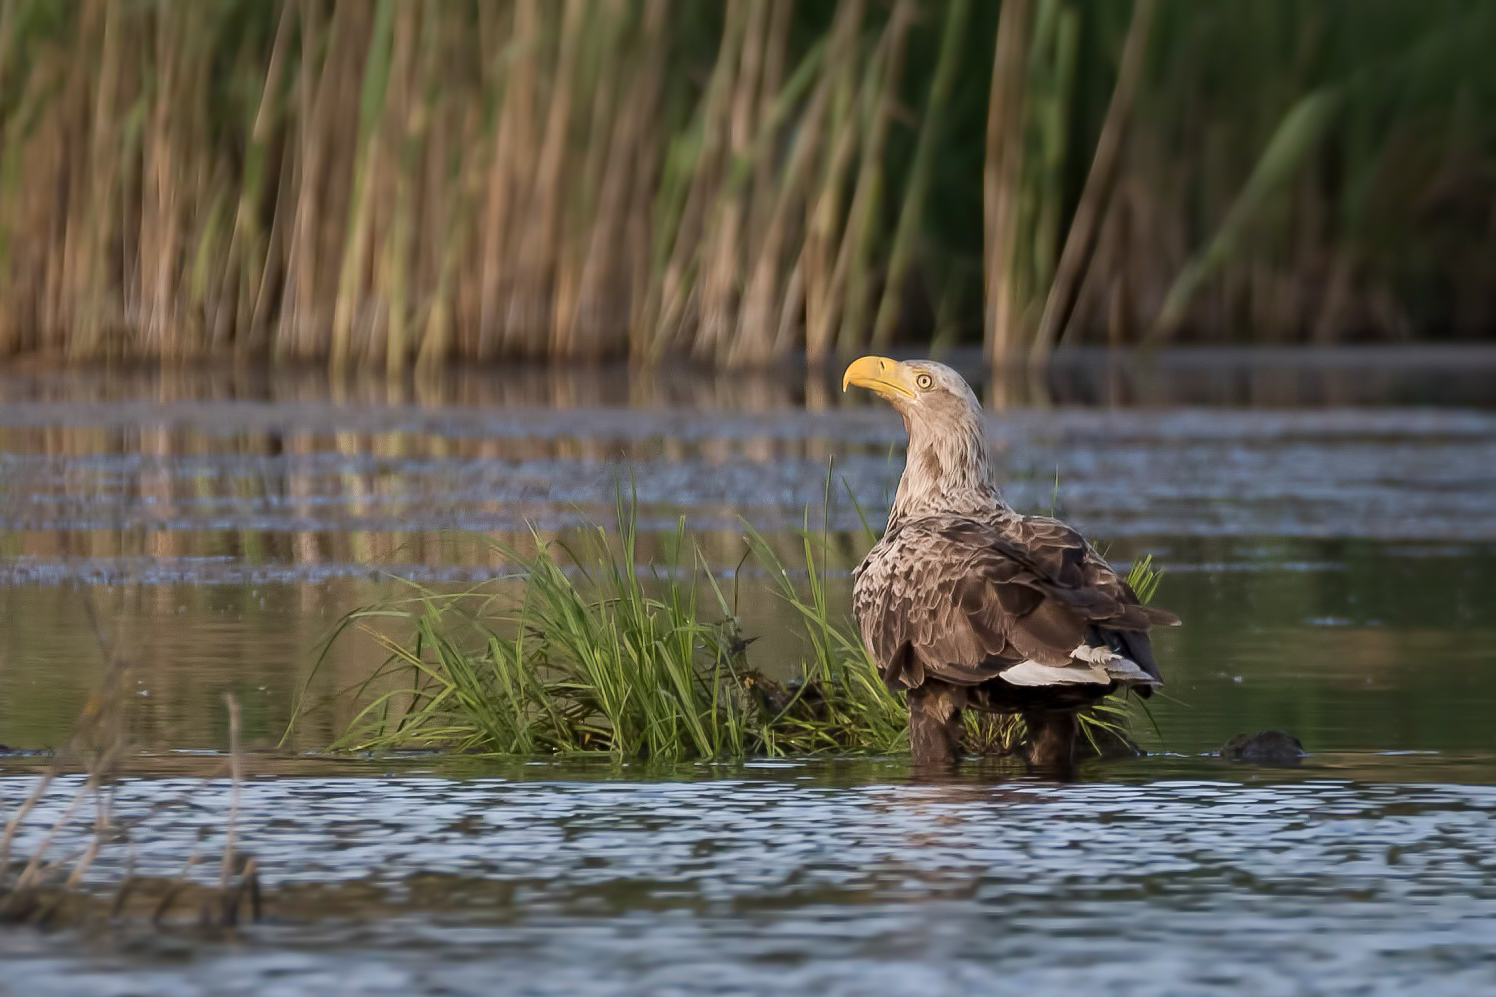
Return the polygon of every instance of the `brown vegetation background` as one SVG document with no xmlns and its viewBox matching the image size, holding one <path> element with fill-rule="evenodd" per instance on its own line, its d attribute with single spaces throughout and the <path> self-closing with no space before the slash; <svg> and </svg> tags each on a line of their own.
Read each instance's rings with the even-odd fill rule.
<svg viewBox="0 0 1496 997">
<path fill-rule="evenodd" d="M 1077 343 L 1281 342 L 1490 337 L 1496 307 L 1496 73 L 1496 5 L 1480 0 L 842 0 L 213 0 L 4 0 L 0 5 L 0 356 L 41 353 L 70 358 L 260 356 L 399 370 L 453 360 L 682 356 L 741 366 L 804 351 L 813 358 L 894 344 L 977 342 L 1004 359 Z"/>
</svg>

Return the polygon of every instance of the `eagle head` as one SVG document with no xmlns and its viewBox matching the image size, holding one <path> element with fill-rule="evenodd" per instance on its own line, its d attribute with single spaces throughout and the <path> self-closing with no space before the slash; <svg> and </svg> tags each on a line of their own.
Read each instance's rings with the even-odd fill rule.
<svg viewBox="0 0 1496 997">
<path fill-rule="evenodd" d="M 879 356 L 864 356 L 854 361 L 846 370 L 843 377 L 843 391 L 852 386 L 867 388 L 888 402 L 904 417 L 912 432 L 916 423 L 936 428 L 942 423 L 952 428 L 964 425 L 980 425 L 982 417 L 981 406 L 966 380 L 952 368 L 931 360 L 899 361 Z"/>
<path fill-rule="evenodd" d="M 983 412 L 966 380 L 949 366 L 930 360 L 899 361 L 879 356 L 865 356 L 853 362 L 844 373 L 843 388 L 865 387 L 881 397 L 902 415 L 909 438 L 908 457 L 890 517 L 891 523 L 910 515 L 947 512 L 972 513 L 1006 511 L 993 477 L 985 440 Z"/>
</svg>

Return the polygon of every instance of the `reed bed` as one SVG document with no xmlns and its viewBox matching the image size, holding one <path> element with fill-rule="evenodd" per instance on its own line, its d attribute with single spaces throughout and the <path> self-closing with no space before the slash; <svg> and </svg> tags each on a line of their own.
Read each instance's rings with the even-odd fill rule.
<svg viewBox="0 0 1496 997">
<path fill-rule="evenodd" d="M 359 751 L 425 749 L 507 755 L 606 753 L 629 759 L 680 760 L 823 754 L 899 754 L 907 749 L 907 713 L 902 697 L 884 685 L 844 609 L 828 600 L 826 576 L 830 536 L 805 531 L 797 559 L 788 564 L 763 536 L 746 527 L 742 559 L 728 584 L 713 574 L 681 521 L 668 556 L 640 568 L 633 504 L 620 501 L 616 531 L 595 528 L 579 543 L 547 542 L 537 534 L 529 550 L 499 545 L 514 573 L 505 582 L 447 594 L 414 587 L 412 596 L 354 610 L 341 618 L 304 686 L 302 706 L 330 647 L 352 638 L 372 640 L 385 656 L 361 683 L 339 692 L 364 704 L 332 749 Z M 792 610 L 800 660 L 749 661 L 756 637 L 744 633 L 738 620 L 740 598 L 782 598 Z M 1009 755 L 1024 736 L 1020 718 L 967 713 L 967 749 L 974 754 Z M 1088 744 L 1099 753 L 1131 748 L 1127 703 L 1111 700 L 1082 715 Z M 1134 564 L 1130 580 L 1142 599 L 1151 598 L 1159 578 L 1146 558 Z"/>
<path fill-rule="evenodd" d="M 849 0 L 836 4 L 759 0 L 707 4 L 662 0 L 225 0 L 221 1 L 6 0 L 0 4 L 0 356 L 40 352 L 70 358 L 253 355 L 395 370 L 452 360 L 689 356 L 748 365 L 802 350 L 814 358 L 907 341 L 982 340 L 993 357 L 1014 358 L 1071 343 L 1217 339 L 1289 341 L 1485 335 L 1495 310 L 1490 210 L 1496 77 L 1483 41 L 1496 35 L 1496 8 L 1482 0 L 1267 0 L 1246 4 L 1167 0 Z"/>
<path fill-rule="evenodd" d="M 898 69 L 917 13 L 911 0 L 875 24 L 861 1 L 812 17 L 784 1 L 674 6 L 662 0 L 399 4 L 386 0 L 131 4 L 89 0 L 65 8 L 23 1 L 6 5 L 0 47 L 25 64 L 0 70 L 0 102 L 21 81 L 8 110 L 0 212 L 0 300 L 6 303 L 0 351 L 53 350 L 75 358 L 129 353 L 182 358 L 230 350 L 397 369 L 451 358 L 657 356 L 676 349 L 727 363 L 763 360 L 800 343 L 807 308 L 825 331 L 844 327 L 826 309 L 856 299 L 844 329 L 853 337 L 873 307 L 896 311 L 878 291 L 886 188 L 882 150 L 902 80 Z M 846 237 L 848 210 L 862 219 Z M 804 249 L 816 214 L 814 248 Z"/>
</svg>

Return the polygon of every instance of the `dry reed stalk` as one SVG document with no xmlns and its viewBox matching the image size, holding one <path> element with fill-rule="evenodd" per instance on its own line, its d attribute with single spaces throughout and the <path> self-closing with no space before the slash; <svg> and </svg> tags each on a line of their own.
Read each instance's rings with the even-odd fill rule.
<svg viewBox="0 0 1496 997">
<path fill-rule="evenodd" d="M 174 147 L 178 123 L 172 107 L 190 83 L 184 62 L 190 57 L 182 42 L 184 12 L 182 5 L 167 5 L 154 11 L 154 44 L 159 81 L 149 113 L 143 150 L 138 269 L 142 345 L 149 351 L 172 356 L 171 348 L 177 346 L 173 310 L 176 293 L 177 257 L 181 235 L 178 223 L 180 190 L 178 183 L 182 178 Z"/>
<path fill-rule="evenodd" d="M 280 297 L 273 351 L 276 358 L 300 358 L 309 354 L 310 342 L 303 342 L 303 333 L 298 324 L 299 315 L 298 304 L 306 305 L 315 290 L 307 285 L 315 253 L 312 237 L 312 215 L 317 200 L 310 192 L 319 185 L 321 170 L 321 145 L 314 141 L 319 76 L 317 63 L 309 56 L 323 41 L 323 6 L 313 0 L 297 0 L 295 5 L 299 13 L 300 64 L 295 87 L 295 119 L 297 132 L 295 140 L 287 143 L 288 169 L 283 168 L 277 208 L 277 222 L 284 225 L 285 239 L 281 265 L 284 275 Z"/>
<path fill-rule="evenodd" d="M 643 316 L 651 337 L 645 356 L 654 358 L 688 338 L 687 316 L 697 308 L 699 255 L 711 199 L 725 169 L 724 160 L 737 66 L 737 55 L 748 20 L 743 0 L 729 0 L 719 51 L 710 78 L 697 111 L 694 128 L 699 131 L 699 147 L 692 162 L 682 165 L 686 176 L 678 181 L 685 194 L 677 212 L 669 202 L 664 207 L 667 216 L 675 215 L 674 224 L 664 229 L 664 263 Z M 668 199 L 675 192 L 669 187 L 663 193 Z"/>
<path fill-rule="evenodd" d="M 1023 337 L 1021 303 L 1016 282 L 1021 183 L 1024 154 L 1024 94 L 1026 50 L 1032 7 L 1031 0 L 1004 0 L 998 24 L 987 123 L 984 174 L 985 295 L 984 356 L 989 360 L 1008 355 Z"/>
<path fill-rule="evenodd" d="M 230 805 L 223 850 L 220 861 L 219 893 L 221 901 L 227 901 L 230 895 L 230 889 L 235 863 L 235 852 L 243 773 L 240 749 L 240 731 L 241 715 L 238 701 L 234 696 L 226 694 L 224 700 L 229 716 L 231 792 Z M 225 922 L 234 918 L 234 913 L 225 908 L 223 915 Z"/>
<path fill-rule="evenodd" d="M 8 95 L 6 91 L 7 71 L 10 66 L 10 57 L 16 29 L 16 11 L 19 0 L 3 0 L 0 4 L 0 106 L 4 106 Z"/>
<path fill-rule="evenodd" d="M 584 15 L 583 0 L 564 0 L 557 31 L 558 43 L 538 150 L 535 169 L 525 203 L 523 251 L 515 254 L 515 271 L 518 283 L 510 310 L 508 341 L 513 351 L 523 356 L 544 356 L 557 322 L 557 288 L 564 245 L 564 219 L 565 183 L 569 178 L 568 134 L 571 127 L 580 53 L 579 29 Z"/>
<path fill-rule="evenodd" d="M 503 271 L 511 252 L 512 234 L 507 220 L 528 186 L 529 157 L 515 154 L 517 149 L 530 147 L 532 142 L 538 50 L 541 27 L 536 0 L 521 0 L 512 7 L 509 49 L 497 48 L 485 66 L 492 87 L 501 79 L 503 96 L 489 154 L 489 172 L 486 184 L 486 203 L 483 211 L 477 354 L 480 359 L 492 358 L 500 348 L 504 319 L 502 294 L 507 278 Z"/>
<path fill-rule="evenodd" d="M 194 850 L 189 856 L 177 876 L 167 887 L 152 912 L 151 920 L 153 924 L 160 925 L 173 904 L 182 891 L 188 881 L 187 877 L 200 860 L 200 855 Z"/>
<path fill-rule="evenodd" d="M 1105 214 L 1109 206 L 1144 64 L 1155 6 L 1154 0 L 1134 0 L 1134 6 L 1112 97 L 1097 145 L 1090 172 L 1074 215 L 1030 353 L 1030 361 L 1042 361 L 1058 341 L 1072 316 L 1081 283 L 1089 269 Z"/>
<path fill-rule="evenodd" d="M 699 277 L 699 295 L 691 346 L 694 356 L 710 357 L 723 351 L 734 328 L 741 268 L 740 253 L 745 240 L 746 197 L 752 196 L 746 166 L 750 161 L 756 138 L 754 107 L 759 88 L 758 74 L 762 59 L 769 0 L 733 0 L 743 8 L 741 33 L 735 36 L 736 49 L 724 52 L 729 69 L 724 128 L 726 139 L 720 184 L 714 191 L 704 228 Z"/>
<path fill-rule="evenodd" d="M 215 328 L 214 344 L 222 349 L 224 339 L 232 336 L 234 348 L 241 353 L 263 347 L 268 331 L 259 323 L 262 316 L 260 302 L 273 255 L 280 209 L 279 201 L 274 208 L 268 236 L 261 221 L 260 208 L 275 178 L 270 169 L 272 131 L 279 126 L 280 85 L 294 29 L 294 7 L 287 3 L 276 18 L 274 37 L 263 78 L 245 71 L 244 78 L 255 81 L 259 89 L 252 116 L 247 119 L 244 169 L 224 266 L 232 275 L 234 292 L 228 337 Z M 243 57 L 246 64 L 254 58 L 248 53 Z"/>
<path fill-rule="evenodd" d="M 570 358 L 599 355 L 598 331 L 608 303 L 626 315 L 628 305 L 622 289 L 612 285 L 610 255 L 621 236 L 619 229 L 627 213 L 621 197 L 628 188 L 630 164 L 616 144 L 627 113 L 621 53 L 629 37 L 629 15 L 623 0 L 607 0 L 588 11 L 594 26 L 593 58 L 578 58 L 577 94 L 590 93 L 585 143 L 573 151 L 576 188 L 562 210 L 564 249 L 559 253 L 550 344 L 546 355 Z"/>
<path fill-rule="evenodd" d="M 831 155 L 827 158 L 817 191 L 810 200 L 800 263 L 796 271 L 803 281 L 805 344 L 808 357 L 814 361 L 825 358 L 834 344 L 834 331 L 839 311 L 839 300 L 832 290 L 839 231 L 846 225 L 844 200 L 852 158 L 864 139 L 864 100 L 858 93 L 875 94 L 876 71 L 887 37 L 886 33 L 861 74 L 847 47 L 856 45 L 865 15 L 864 0 L 851 0 L 840 9 L 845 14 L 836 24 L 830 60 L 835 77 L 832 85 L 830 134 L 835 137 Z"/>
<path fill-rule="evenodd" d="M 758 129 L 772 128 L 771 110 L 783 92 L 790 55 L 790 31 L 797 0 L 771 0 L 766 31 L 762 70 L 759 76 L 757 103 L 759 110 Z M 754 162 L 752 186 L 752 202 L 757 203 L 773 198 L 778 181 L 775 175 L 773 158 L 759 155 Z M 764 239 L 766 218 L 757 215 L 751 219 L 753 226 L 752 238 L 756 242 Z M 839 10 L 833 20 L 832 33 L 837 34 L 841 19 Z"/>
<path fill-rule="evenodd" d="M 302 0 L 302 70 L 298 82 L 300 132 L 297 142 L 298 161 L 285 267 L 286 280 L 276 341 L 276 355 L 292 360 L 318 356 L 318 330 L 329 317 L 323 303 L 334 297 L 337 272 L 326 264 L 337 262 L 348 204 L 347 184 L 339 182 L 350 150 L 357 149 L 357 117 L 349 124 L 347 109 L 355 104 L 349 91 L 357 92 L 360 52 L 368 49 L 361 16 L 366 7 L 351 0 L 341 0 L 334 6 L 331 19 L 324 27 L 321 4 L 313 0 Z M 326 55 L 318 67 L 309 54 L 326 42 Z"/>
<path fill-rule="evenodd" d="M 66 747 L 55 756 L 32 791 L 9 818 L 0 837 L 0 922 L 55 923 L 65 909 L 75 904 L 86 875 L 114 833 L 107 787 L 125 750 L 126 736 L 121 706 L 132 663 L 121 651 L 121 635 L 106 635 L 93 601 L 85 595 L 82 606 L 107 666 L 105 680 L 85 708 Z M 230 724 L 229 772 L 232 784 L 218 890 L 206 900 L 199 923 L 231 927 L 237 923 L 247 902 L 251 918 L 260 917 L 260 892 L 255 860 L 238 852 L 238 829 L 243 773 L 238 702 L 226 695 Z M 86 758 L 86 778 L 33 848 L 19 874 L 10 883 L 11 856 L 16 836 L 68 763 L 79 757 Z M 48 854 L 85 801 L 92 799 L 95 805 L 93 835 L 75 860 L 48 860 Z M 185 876 L 198 859 L 194 851 L 178 879 L 168 885 L 152 918 L 158 924 L 186 884 Z M 132 864 L 120 884 L 111 903 L 111 915 L 118 915 L 135 886 Z"/>
<path fill-rule="evenodd" d="M 880 51 L 883 61 L 878 71 L 880 90 L 867 109 L 869 136 L 853 191 L 848 220 L 831 278 L 829 297 L 840 304 L 841 318 L 836 347 L 844 354 L 863 348 L 870 341 L 867 313 L 872 301 L 873 258 L 880 241 L 885 178 L 884 159 L 889 132 L 903 80 L 904 56 L 909 35 L 918 12 L 913 0 L 896 0 L 885 29 Z"/>
<path fill-rule="evenodd" d="M 901 315 L 905 285 L 911 271 L 925 204 L 948 102 L 954 89 L 969 8 L 969 0 L 952 0 L 946 12 L 945 26 L 907 185 L 905 189 L 886 269 L 884 291 L 875 318 L 872 341 L 874 348 L 885 348 L 891 341 Z"/>
<path fill-rule="evenodd" d="M 46 920 L 55 915 L 92 864 L 109 831 L 109 807 L 103 791 L 123 750 L 124 734 L 117 708 L 131 662 L 121 654 L 118 634 L 112 642 L 106 635 L 90 596 L 83 595 L 83 609 L 108 669 L 99 691 L 89 700 L 67 745 L 50 762 L 32 792 L 9 819 L 0 838 L 0 921 Z M 15 836 L 61 773 L 64 761 L 91 753 L 84 782 L 42 836 L 13 883 L 6 887 Z M 46 857 L 57 837 L 87 798 L 94 798 L 96 806 L 93 840 L 67 873 L 60 891 L 51 891 L 48 884 L 63 867 L 61 863 L 49 863 Z"/>
<path fill-rule="evenodd" d="M 83 24 L 79 30 L 88 38 L 93 24 L 100 23 L 99 72 L 93 98 L 89 181 L 73 180 L 80 207 L 68 226 L 76 236 L 74 253 L 65 256 L 67 294 L 74 295 L 83 305 L 82 313 L 75 317 L 77 345 L 70 353 L 89 353 L 101 348 L 108 316 L 101 288 L 107 267 L 107 251 L 109 206 L 122 193 L 124 164 L 120 160 L 121 144 L 116 130 L 121 104 L 122 51 L 125 29 L 118 9 L 93 2 L 80 14 Z M 59 301 L 52 321 L 62 324 L 69 323 L 63 305 Z"/>
<path fill-rule="evenodd" d="M 833 69 L 821 72 L 800 120 L 800 124 L 776 191 L 765 181 L 759 196 L 772 202 L 767 225 L 757 245 L 757 262 L 751 267 L 738 312 L 736 330 L 721 358 L 731 365 L 762 364 L 783 350 L 782 341 L 790 337 L 786 328 L 803 308 L 803 252 L 795 254 L 797 260 L 789 266 L 788 286 L 779 283 L 786 270 L 787 245 L 791 236 L 789 225 L 797 218 L 803 219 L 803 210 L 796 210 L 807 200 L 804 184 L 814 158 L 823 151 L 822 132 L 835 78 Z M 839 9 L 832 33 L 832 45 L 850 45 L 849 30 L 855 29 L 858 12 L 852 5 Z M 760 129 L 772 134 L 778 122 L 768 116 Z M 842 57 L 843 49 L 835 46 L 829 55 Z M 776 47 L 783 47 L 783 38 L 777 38 Z"/>
<path fill-rule="evenodd" d="M 633 123 L 633 187 L 629 193 L 630 215 L 626 236 L 627 274 L 630 290 L 630 320 L 627 334 L 629 356 L 637 358 L 647 355 L 650 340 L 648 324 L 652 315 L 652 290 L 656 283 L 655 246 L 655 215 L 652 209 L 664 181 L 665 153 L 650 131 L 651 117 L 662 113 L 665 77 L 662 61 L 649 60 L 641 68 L 637 117 Z M 670 37 L 667 0 L 645 0 L 643 45 L 646 51 L 667 51 Z"/>
<path fill-rule="evenodd" d="M 597 208 L 589 235 L 577 295 L 578 301 L 573 323 L 573 342 L 586 338 L 583 354 L 595 356 L 608 350 L 609 326 L 619 314 L 626 315 L 629 334 L 641 321 L 648 290 L 650 254 L 650 192 L 658 182 L 657 142 L 651 132 L 663 94 L 664 71 L 658 60 L 636 62 L 632 76 L 624 75 L 622 67 L 612 66 L 615 80 L 629 80 L 629 86 L 620 86 L 610 110 L 616 118 L 609 131 L 606 153 L 594 165 L 592 186 L 598 187 Z M 649 0 L 637 29 L 639 47 L 646 51 L 662 49 L 668 25 L 664 0 Z"/>
<path fill-rule="evenodd" d="M 385 121 L 388 117 L 386 99 L 393 70 L 392 62 L 409 56 L 410 33 L 403 33 L 397 46 L 394 29 L 395 13 L 394 0 L 378 0 L 373 27 L 370 33 L 360 89 L 357 145 L 352 168 L 352 186 L 349 196 L 351 210 L 340 254 L 341 264 L 333 306 L 330 361 L 333 371 L 345 369 L 353 358 L 355 322 L 368 293 L 364 285 L 365 265 L 377 220 L 375 216 L 388 152 L 383 136 Z"/>
<path fill-rule="evenodd" d="M 805 180 L 803 227 L 797 238 L 796 260 L 790 272 L 780 310 L 778 329 L 769 353 L 778 357 L 803 342 L 808 356 L 817 360 L 826 354 L 840 303 L 830 299 L 836 231 L 844 225 L 845 191 L 853 155 L 863 135 L 858 87 L 871 93 L 881 43 L 865 60 L 860 42 L 867 7 L 859 0 L 839 6 L 832 28 L 823 83 L 825 107 L 818 109 L 828 141 L 819 151 L 819 177 Z M 813 156 L 806 167 L 807 173 L 818 168 Z"/>
</svg>

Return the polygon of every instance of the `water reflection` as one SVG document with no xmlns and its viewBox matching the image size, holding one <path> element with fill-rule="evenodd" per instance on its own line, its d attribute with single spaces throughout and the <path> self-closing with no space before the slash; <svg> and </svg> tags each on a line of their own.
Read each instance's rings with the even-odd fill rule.
<svg viewBox="0 0 1496 997">
<path fill-rule="evenodd" d="M 610 520 L 619 488 L 638 492 L 643 531 L 669 530 L 685 514 L 721 566 L 737 562 L 739 516 L 770 532 L 811 522 L 851 534 L 861 527 L 860 506 L 876 524 L 896 482 L 901 428 L 885 410 L 845 404 L 821 370 L 794 375 L 652 374 L 616 369 L 519 368 L 487 373 L 459 372 L 432 381 L 331 381 L 315 373 L 254 370 L 9 375 L 0 386 L 0 576 L 14 583 L 258 583 L 364 575 L 374 566 L 429 580 L 486 577 L 500 562 L 485 537 L 521 538 L 534 525 L 547 533 Z M 1011 502 L 1024 509 L 1057 509 L 1096 535 L 1112 538 L 1236 536 L 1346 536 L 1467 542 L 1496 540 L 1496 507 L 1489 500 L 1496 460 L 1496 414 L 1466 409 L 1205 410 L 1150 407 L 1109 411 L 1080 407 L 1006 410 L 989 424 Z M 1176 357 L 1183 375 L 1167 380 L 1193 392 L 1195 367 Z M 1385 378 L 1418 374 L 1415 367 L 1379 369 Z M 822 508 L 832 456 L 831 508 Z"/>
<path fill-rule="evenodd" d="M 517 362 L 491 367 L 461 367 L 396 379 L 364 376 L 332 377 L 323 368 L 246 365 L 172 366 L 118 366 L 79 371 L 13 362 L 0 375 L 0 404 L 88 406 L 91 402 L 267 402 L 286 407 L 333 404 L 428 409 L 472 405 L 569 410 L 594 406 L 765 412 L 789 408 L 819 411 L 843 406 L 839 367 L 807 368 L 791 364 L 760 371 L 720 371 L 683 365 L 636 369 L 621 365 L 563 366 Z M 1072 407 L 1132 407 L 1325 408 L 1376 406 L 1496 407 L 1496 349 L 1468 344 L 1446 348 L 1432 346 L 1350 349 L 1203 348 L 1114 353 L 1088 349 L 1061 352 L 1046 368 L 988 366 L 972 351 L 954 350 L 940 356 L 967 376 L 989 409 Z"/>
<path fill-rule="evenodd" d="M 1169 685 L 1137 725 L 1149 749 L 1194 754 L 1214 750 L 1235 733 L 1280 727 L 1299 735 L 1311 750 L 1472 750 L 1490 747 L 1489 718 L 1496 713 L 1496 684 L 1489 682 L 1489 648 L 1496 645 L 1496 606 L 1480 595 L 1496 587 L 1496 547 L 1429 549 L 1353 542 L 1159 541 L 1167 571 L 1158 598 L 1187 621 L 1155 638 Z M 243 704 L 247 743 L 264 749 L 277 743 L 290 719 L 319 646 L 341 613 L 399 592 L 399 588 L 372 578 L 233 585 L 131 584 L 88 589 L 101 615 L 131 653 L 136 702 L 130 711 L 132 744 L 141 749 L 222 748 L 228 741 L 221 694 L 232 690 Z M 0 586 L 0 617 L 25 623 L 0 630 L 0 743 L 31 749 L 59 743 L 106 670 L 78 592 L 67 586 Z M 372 639 L 355 636 L 337 643 L 306 691 L 313 708 L 298 727 L 294 747 L 316 750 L 328 743 L 352 718 L 360 703 L 341 692 L 359 684 L 385 655 Z M 746 633 L 760 638 L 749 649 L 749 663 L 771 675 L 789 676 L 806 654 L 793 611 L 748 576 L 740 580 L 738 605 Z M 830 581 L 829 599 L 849 605 L 848 547 Z M 1112 554 L 1125 560 L 1138 548 L 1117 542 Z"/>
<path fill-rule="evenodd" d="M 681 515 L 706 562 L 736 594 L 759 669 L 782 676 L 802 657 L 785 610 L 744 567 L 742 517 L 765 532 L 786 563 L 801 562 L 797 527 L 828 528 L 830 597 L 845 605 L 848 570 L 867 545 L 857 504 L 877 523 L 896 481 L 902 426 L 884 409 L 846 403 L 829 371 L 755 375 L 518 367 L 418 381 L 330 381 L 321 373 L 256 369 L 8 374 L 0 377 L 0 613 L 15 624 L 0 630 L 0 743 L 35 749 L 59 741 L 104 668 L 76 587 L 82 586 L 136 657 L 139 747 L 222 746 L 221 692 L 238 693 L 253 744 L 271 745 L 283 732 L 315 646 L 342 612 L 400 591 L 389 575 L 452 586 L 501 576 L 506 563 L 491 541 L 563 536 L 611 518 L 620 481 L 638 490 L 642 562 L 668 561 Z M 1496 412 L 1464 407 L 1312 408 L 1339 400 L 1340 373 L 1376 374 L 1370 384 L 1417 401 L 1428 366 L 1363 359 L 1344 367 L 1277 368 L 1269 361 L 1209 368 L 1191 354 L 1055 371 L 1054 384 L 1160 377 L 1180 397 L 1238 378 L 1261 398 L 1274 374 L 1302 393 L 1298 409 L 1020 407 L 995 413 L 989 426 L 1012 502 L 1028 510 L 1056 509 L 1100 539 L 1118 562 L 1151 552 L 1168 572 L 1160 598 L 1189 622 L 1161 638 L 1173 698 L 1158 705 L 1162 749 L 1205 752 L 1241 730 L 1285 726 L 1314 748 L 1466 748 L 1481 745 L 1495 701 L 1480 664 L 1496 628 L 1487 593 L 1496 585 Z M 382 655 L 356 642 L 336 650 L 309 693 L 326 705 L 303 728 L 301 748 L 324 745 L 357 707 L 334 693 L 359 682 Z M 1485 361 L 1475 352 L 1460 369 L 1440 368 L 1453 393 Z M 1113 400 L 1072 387 L 1053 390 L 1054 399 Z M 828 454 L 836 456 L 831 508 L 823 509 Z"/>
</svg>

